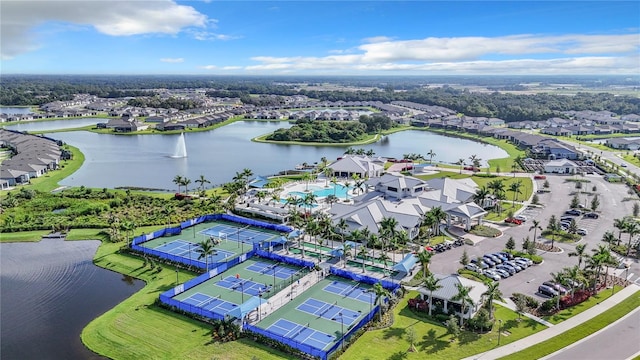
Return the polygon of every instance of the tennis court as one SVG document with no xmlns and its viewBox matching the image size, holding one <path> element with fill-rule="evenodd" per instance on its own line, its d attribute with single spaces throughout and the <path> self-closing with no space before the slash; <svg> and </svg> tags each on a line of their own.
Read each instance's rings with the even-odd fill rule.
<svg viewBox="0 0 640 360">
<path fill-rule="evenodd" d="M 367 303 L 371 303 L 373 298 L 373 291 L 361 288 L 359 283 L 352 286 L 343 282 L 334 281 L 323 288 L 323 290 L 332 293 L 345 297 L 349 297 L 353 299 Z"/>
<path fill-rule="evenodd" d="M 272 333 L 292 344 L 303 344 L 321 350 L 328 350 L 342 339 L 343 334 L 347 333 L 367 317 L 374 307 L 375 294 L 367 292 L 372 286 L 334 276 L 329 276 L 311 287 L 257 323 L 256 327 Z M 325 288 L 335 290 L 329 292 Z"/>
<path fill-rule="evenodd" d="M 259 261 L 255 263 L 250 265 L 246 269 L 256 273 L 272 275 L 279 279 L 287 279 L 291 277 L 294 273 L 298 271 L 297 269 L 291 268 L 274 263 L 264 262 Z"/>
<path fill-rule="evenodd" d="M 170 242 L 166 242 L 154 248 L 155 250 L 188 259 L 200 259 L 204 261 L 204 258 L 200 258 L 201 254 L 199 251 L 201 247 L 199 243 L 195 243 L 188 241 L 179 239 Z M 216 248 L 214 253 L 208 256 L 207 262 L 211 264 L 224 261 L 229 259 L 236 255 L 235 252 L 222 249 Z"/>
<path fill-rule="evenodd" d="M 247 260 L 173 297 L 173 299 L 183 302 L 188 301 L 190 305 L 199 307 L 206 306 L 206 300 L 201 300 L 203 295 L 237 305 L 242 304 L 253 297 L 269 298 L 282 289 L 290 285 L 296 280 L 308 273 L 307 269 L 274 262 L 267 259 L 254 257 Z M 273 271 L 262 273 L 254 271 L 259 268 L 264 269 L 268 268 L 281 269 L 275 273 L 281 276 L 274 276 Z M 217 307 L 213 311 L 223 316 L 229 311 L 224 307 Z M 284 277 L 285 273 L 290 275 Z"/>
<path fill-rule="evenodd" d="M 187 298 L 182 301 L 190 305 L 198 307 L 217 313 L 221 314 L 225 314 L 229 312 L 238 306 L 238 305 L 222 300 L 218 296 L 218 298 L 209 296 L 205 294 L 200 293 L 196 293 L 191 295 Z"/>
<path fill-rule="evenodd" d="M 319 349 L 324 349 L 336 340 L 336 337 L 317 330 L 312 329 L 305 325 L 298 324 L 284 319 L 279 319 L 278 321 L 268 327 L 267 330 L 286 338 L 292 339 L 297 342 L 304 343 Z"/>
<path fill-rule="evenodd" d="M 228 240 L 247 243 L 259 243 L 274 239 L 280 235 L 279 233 L 272 231 L 250 226 L 243 226 L 239 224 L 229 223 L 217 223 L 211 227 L 210 223 L 208 228 L 199 232 L 204 235 L 215 237 L 222 240 Z"/>
</svg>

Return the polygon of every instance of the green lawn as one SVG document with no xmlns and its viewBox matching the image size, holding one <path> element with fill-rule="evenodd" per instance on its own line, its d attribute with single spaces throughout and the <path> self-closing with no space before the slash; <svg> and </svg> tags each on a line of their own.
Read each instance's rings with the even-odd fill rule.
<svg viewBox="0 0 640 360">
<path fill-rule="evenodd" d="M 606 289 L 595 295 L 591 297 L 587 300 L 577 305 L 567 309 L 561 311 L 553 315 L 543 317 L 543 319 L 548 321 L 554 324 L 557 324 L 586 310 L 592 307 L 605 300 L 613 295 L 612 290 Z M 615 286 L 614 291 L 617 292 L 623 288 L 619 286 Z"/>
<path fill-rule="evenodd" d="M 563 333 L 559 336 L 554 337 L 523 350 L 500 359 L 526 360 L 529 359 L 538 359 L 559 350 L 584 338 L 609 325 L 640 306 L 640 290 L 634 294 L 613 307 L 609 310 L 587 321 L 582 324 Z"/>
<path fill-rule="evenodd" d="M 8 233 L 4 233 L 0 234 L 0 242 L 4 243 L 15 242 L 39 242 L 42 238 L 42 236 L 47 234 L 51 231 L 45 230 L 37 230 L 33 231 L 16 232 Z"/>
<path fill-rule="evenodd" d="M 103 243 L 99 248 L 93 261 L 99 266 L 143 280 L 147 283 L 143 289 L 104 314 L 93 320 L 82 331 L 81 338 L 84 344 L 94 352 L 112 359 L 243 359 L 282 359 L 291 357 L 247 339 L 221 344 L 211 343 L 210 326 L 153 305 L 160 293 L 175 286 L 176 273 L 173 267 L 162 266 L 162 271 L 158 273 L 143 265 L 143 261 L 139 257 L 115 253 L 123 244 Z M 179 271 L 179 279 L 181 283 L 193 278 L 196 274 L 185 271 Z"/>
<path fill-rule="evenodd" d="M 353 344 L 346 351 L 340 358 L 341 360 L 380 359 L 459 359 L 490 350 L 496 347 L 498 335 L 497 330 L 497 324 L 491 332 L 484 334 L 464 332 L 457 341 L 450 342 L 450 337 L 443 326 L 427 321 L 413 313 L 407 306 L 408 299 L 416 296 L 417 292 L 411 291 L 398 305 L 393 311 L 394 315 L 394 324 L 389 328 L 367 331 Z M 503 334 L 500 339 L 502 345 L 518 340 L 546 328 L 545 326 L 524 317 L 521 322 L 517 321 L 518 315 L 511 310 L 497 306 L 495 316 L 503 321 Z M 407 331 L 411 326 L 414 330 L 416 335 L 415 345 L 417 352 L 407 352 L 410 345 L 406 338 Z"/>
</svg>

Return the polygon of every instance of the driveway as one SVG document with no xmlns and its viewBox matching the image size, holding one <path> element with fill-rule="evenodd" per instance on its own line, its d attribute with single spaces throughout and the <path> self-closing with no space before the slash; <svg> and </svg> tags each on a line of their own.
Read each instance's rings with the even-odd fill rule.
<svg viewBox="0 0 640 360">
<path fill-rule="evenodd" d="M 559 175 L 547 175 L 550 192 L 538 194 L 542 208 L 525 210 L 528 219 L 524 224 L 507 228 L 499 238 L 487 238 L 472 246 L 467 245 L 436 254 L 432 259 L 430 268 L 433 272 L 443 274 L 455 273 L 461 266 L 459 261 L 465 249 L 470 259 L 484 254 L 503 250 L 509 237 L 513 237 L 516 243 L 516 248 L 520 251 L 522 242 L 525 237 L 533 238 L 533 230 L 529 230 L 534 219 L 539 220 L 541 228 L 546 228 L 549 218 L 554 214 L 558 220 L 569 207 L 573 194 L 576 190 L 575 183 L 565 181 L 574 177 Z M 589 252 L 599 244 L 605 244 L 600 241 L 605 231 L 610 230 L 617 234 L 617 230 L 613 226 L 613 219 L 620 218 L 632 214 L 633 201 L 624 200 L 628 197 L 626 185 L 606 182 L 600 175 L 587 175 L 579 178 L 590 182 L 583 183 L 582 192 L 579 196 L 581 204 L 591 206 L 592 189 L 595 185 L 600 202 L 597 212 L 600 214 L 599 219 L 588 219 L 581 217 L 575 217 L 579 227 L 587 229 L 588 233 L 577 243 L 585 243 Z M 568 253 L 574 250 L 576 243 L 561 243 L 556 241 L 555 245 L 563 250 L 559 253 L 537 252 L 545 259 L 542 264 L 533 266 L 506 279 L 500 280 L 500 291 L 507 297 L 516 292 L 534 296 L 541 300 L 546 299 L 536 294 L 538 286 L 545 281 L 550 280 L 551 274 L 560 271 L 564 268 L 577 265 L 577 257 L 568 257 Z M 636 261 L 627 272 L 640 279 L 640 266 Z M 538 189 L 542 189 L 544 180 L 535 180 Z M 548 241 L 540 237 L 537 241 Z M 623 242 L 627 239 L 623 233 Z"/>
</svg>

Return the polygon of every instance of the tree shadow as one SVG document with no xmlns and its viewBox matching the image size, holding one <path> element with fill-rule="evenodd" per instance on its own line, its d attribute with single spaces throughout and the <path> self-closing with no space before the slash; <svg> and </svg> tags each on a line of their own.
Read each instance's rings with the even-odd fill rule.
<svg viewBox="0 0 640 360">
<path fill-rule="evenodd" d="M 392 327 L 384 329 L 383 334 L 383 338 L 385 339 L 389 339 L 394 337 L 399 339 L 403 338 L 406 333 L 406 329 L 405 328 Z"/>
<path fill-rule="evenodd" d="M 448 339 L 446 340 L 440 340 L 446 335 L 437 336 L 435 329 L 430 329 L 425 336 L 422 337 L 422 341 L 416 343 L 416 346 L 420 348 L 421 351 L 425 351 L 431 354 L 436 353 L 449 347 L 451 343 Z"/>
<path fill-rule="evenodd" d="M 480 339 L 481 337 L 480 335 L 474 332 L 468 331 L 464 331 L 459 335 L 458 340 L 461 346 L 462 345 L 463 345 L 471 343 L 476 341 Z"/>
<path fill-rule="evenodd" d="M 386 358 L 389 360 L 399 360 L 406 359 L 408 355 L 407 356 L 407 352 L 399 351 Z"/>
</svg>

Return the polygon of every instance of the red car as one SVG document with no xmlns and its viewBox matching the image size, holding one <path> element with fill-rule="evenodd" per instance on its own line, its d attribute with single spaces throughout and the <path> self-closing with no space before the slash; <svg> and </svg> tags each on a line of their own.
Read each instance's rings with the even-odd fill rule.
<svg viewBox="0 0 640 360">
<path fill-rule="evenodd" d="M 522 220 L 517 219 L 513 218 L 508 218 L 504 221 L 507 223 L 513 223 L 511 224 L 521 225 L 523 223 Z"/>
<path fill-rule="evenodd" d="M 546 178 L 546 176 L 544 175 L 536 175 L 535 174 L 534 179 L 539 180 L 545 180 Z"/>
</svg>

